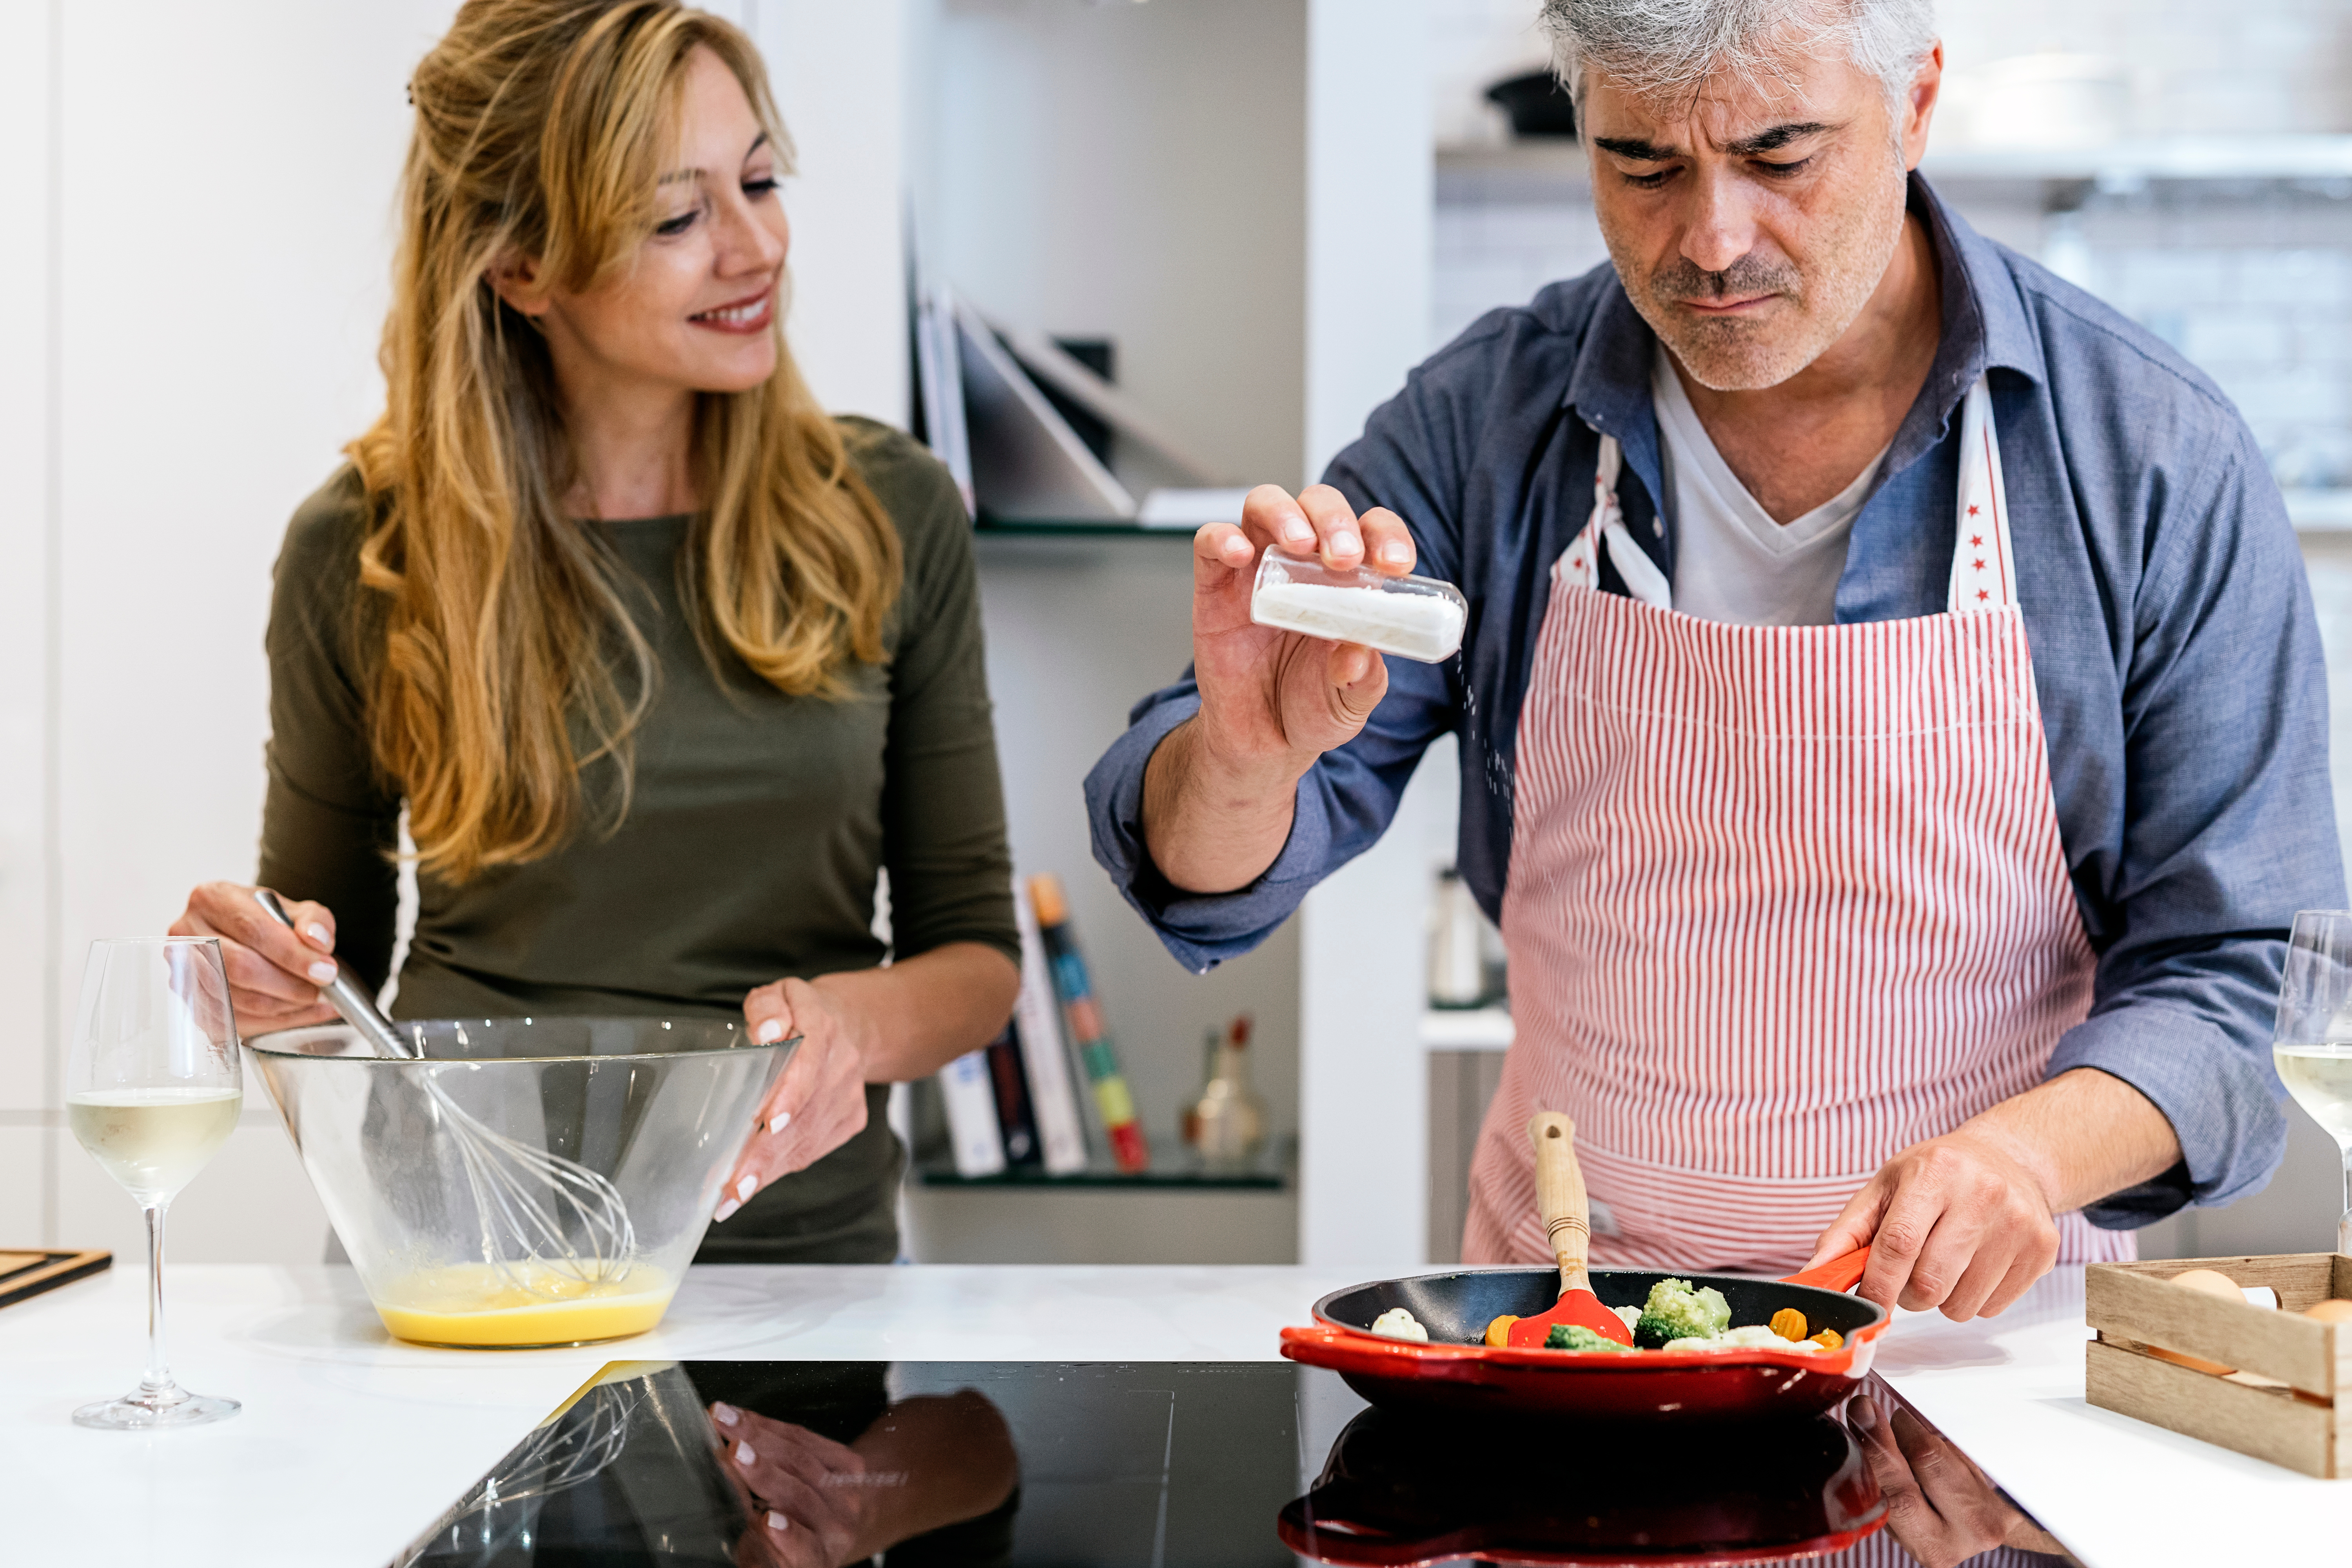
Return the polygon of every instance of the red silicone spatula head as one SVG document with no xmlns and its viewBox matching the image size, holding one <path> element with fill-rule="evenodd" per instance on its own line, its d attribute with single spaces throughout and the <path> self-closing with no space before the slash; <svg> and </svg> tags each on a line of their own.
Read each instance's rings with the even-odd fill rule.
<svg viewBox="0 0 2352 1568">
<path fill-rule="evenodd" d="M 1562 1291 L 1556 1304 L 1545 1313 L 1520 1319 L 1507 1329 L 1507 1343 L 1514 1347 L 1541 1347 L 1555 1324 L 1579 1325 L 1613 1342 L 1632 1345 L 1632 1333 L 1626 1324 L 1591 1291 L 1587 1268 L 1590 1231 L 1588 1200 L 1573 1150 L 1573 1122 L 1558 1112 L 1537 1112 L 1528 1126 L 1535 1152 L 1538 1211 L 1559 1264 Z"/>
</svg>

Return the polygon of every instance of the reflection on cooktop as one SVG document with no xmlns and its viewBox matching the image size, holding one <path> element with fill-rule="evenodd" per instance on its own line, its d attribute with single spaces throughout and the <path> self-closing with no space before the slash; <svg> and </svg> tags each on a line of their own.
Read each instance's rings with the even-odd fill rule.
<svg viewBox="0 0 2352 1568">
<path fill-rule="evenodd" d="M 2012 1568 L 2065 1563 L 2059 1547 L 1890 1391 L 1876 1384 L 1837 1416 L 1747 1428 L 1705 1426 L 1633 1430 L 1411 1418 L 1369 1409 L 1330 1373 L 1287 1363 L 620 1363 L 529 1436 L 398 1562 L 394 1568 L 602 1568 L 756 1564 L 1099 1564 L 1101 1568 L 1295 1564 L 1803 1563 Z"/>
</svg>

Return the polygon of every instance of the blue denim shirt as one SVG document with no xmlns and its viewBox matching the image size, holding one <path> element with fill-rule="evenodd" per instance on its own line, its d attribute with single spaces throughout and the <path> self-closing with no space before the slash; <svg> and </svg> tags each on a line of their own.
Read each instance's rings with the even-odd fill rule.
<svg viewBox="0 0 2352 1568">
<path fill-rule="evenodd" d="M 2133 1084 L 2168 1115 L 2185 1153 L 2174 1170 L 2086 1211 L 2110 1228 L 2144 1225 L 2189 1203 L 2224 1204 L 2264 1185 L 2284 1152 L 2284 1123 L 2268 1046 L 2286 928 L 2294 910 L 2345 903 L 2327 769 L 2328 698 L 2307 581 L 2283 502 L 2250 433 L 2218 388 L 2156 338 L 2020 255 L 1975 234 L 1915 175 L 1910 205 L 1929 223 L 1938 258 L 1943 318 L 1938 353 L 1853 527 L 1835 602 L 1841 625 L 1924 616 L 1946 609 L 1963 395 L 1988 374 L 2064 853 L 2097 967 L 2091 1015 L 2061 1039 L 2048 1073 L 2093 1066 Z M 1462 656 L 1439 667 L 1390 660 L 1390 689 L 1358 739 L 1322 758 L 1299 785 L 1293 829 L 1276 862 L 1246 889 L 1213 898 L 1176 890 L 1152 865 L 1139 832 L 1142 776 L 1154 746 L 1199 707 L 1190 677 L 1144 700 L 1086 783 L 1097 857 L 1179 960 L 1199 971 L 1253 947 L 1293 911 L 1310 887 L 1378 838 L 1430 740 L 1450 730 L 1461 738 L 1460 869 L 1488 913 L 1498 917 L 1510 854 L 1515 737 L 1553 563 L 1588 518 L 1601 432 L 1623 446 L 1620 497 L 1629 528 L 1672 580 L 1676 530 L 1655 499 L 1664 493 L 1649 381 L 1654 339 L 1608 266 L 1486 316 L 1416 370 L 1325 474 L 1358 509 L 1388 506 L 1411 527 L 1422 572 L 1459 584 L 1471 607 Z"/>
</svg>

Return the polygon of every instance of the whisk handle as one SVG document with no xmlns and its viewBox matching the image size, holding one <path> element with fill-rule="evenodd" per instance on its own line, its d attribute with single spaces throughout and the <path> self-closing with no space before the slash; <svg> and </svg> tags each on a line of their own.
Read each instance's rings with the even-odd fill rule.
<svg viewBox="0 0 2352 1568">
<path fill-rule="evenodd" d="M 345 1023 L 361 1034 L 379 1055 L 414 1059 L 422 1054 L 406 1041 L 375 1005 L 352 980 L 348 970 L 339 964 L 335 980 L 320 988 L 321 996 Z M 255 900 L 268 915 L 290 931 L 295 925 L 276 893 L 268 888 L 255 889 Z"/>
</svg>

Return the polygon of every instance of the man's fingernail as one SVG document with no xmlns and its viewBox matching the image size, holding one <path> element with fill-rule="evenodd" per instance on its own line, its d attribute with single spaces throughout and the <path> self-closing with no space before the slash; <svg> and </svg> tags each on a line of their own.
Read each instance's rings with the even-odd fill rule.
<svg viewBox="0 0 2352 1568">
<path fill-rule="evenodd" d="M 774 1044 L 782 1037 L 783 1030 L 782 1023 L 775 1019 L 768 1019 L 756 1026 L 753 1032 L 754 1044 Z"/>
<path fill-rule="evenodd" d="M 740 1208 L 740 1204 L 735 1199 L 730 1197 L 724 1200 L 716 1209 L 714 1215 L 714 1223 L 723 1223 Z"/>
<path fill-rule="evenodd" d="M 777 1114 L 768 1124 L 767 1130 L 772 1134 L 781 1132 L 791 1121 L 792 1113 L 787 1110 Z"/>
<path fill-rule="evenodd" d="M 1293 519 L 1284 524 L 1283 536 L 1286 542 L 1294 544 L 1311 542 L 1313 539 L 1313 530 L 1304 520 Z"/>
<path fill-rule="evenodd" d="M 730 1405 L 723 1402 L 715 1402 L 712 1406 L 712 1412 L 716 1419 L 723 1425 L 733 1426 L 739 1423 L 739 1413 Z"/>
<path fill-rule="evenodd" d="M 321 923 L 312 922 L 303 928 L 304 934 L 322 949 L 331 949 L 332 936 Z"/>
<path fill-rule="evenodd" d="M 1392 541 L 1381 546 L 1381 554 L 1383 561 L 1396 564 L 1406 564 L 1409 559 L 1409 552 L 1405 545 L 1399 542 Z"/>
<path fill-rule="evenodd" d="M 746 1173 L 736 1184 L 736 1191 L 739 1200 L 747 1201 L 758 1187 L 758 1179 L 755 1174 Z"/>
<path fill-rule="evenodd" d="M 333 982 L 337 973 L 336 966 L 331 962 L 321 960 L 310 963 L 306 972 L 312 981 L 323 985 Z"/>
<path fill-rule="evenodd" d="M 734 1450 L 734 1458 L 739 1465 L 748 1467 L 756 1461 L 756 1453 L 746 1442 L 739 1442 Z"/>
<path fill-rule="evenodd" d="M 779 1512 L 772 1510 L 766 1516 L 767 1526 L 772 1531 L 782 1532 L 789 1529 L 789 1520 Z"/>
<path fill-rule="evenodd" d="M 1329 546 L 1334 554 L 1358 550 L 1360 542 L 1352 531 L 1341 531 L 1334 533 L 1329 540 Z"/>
</svg>

